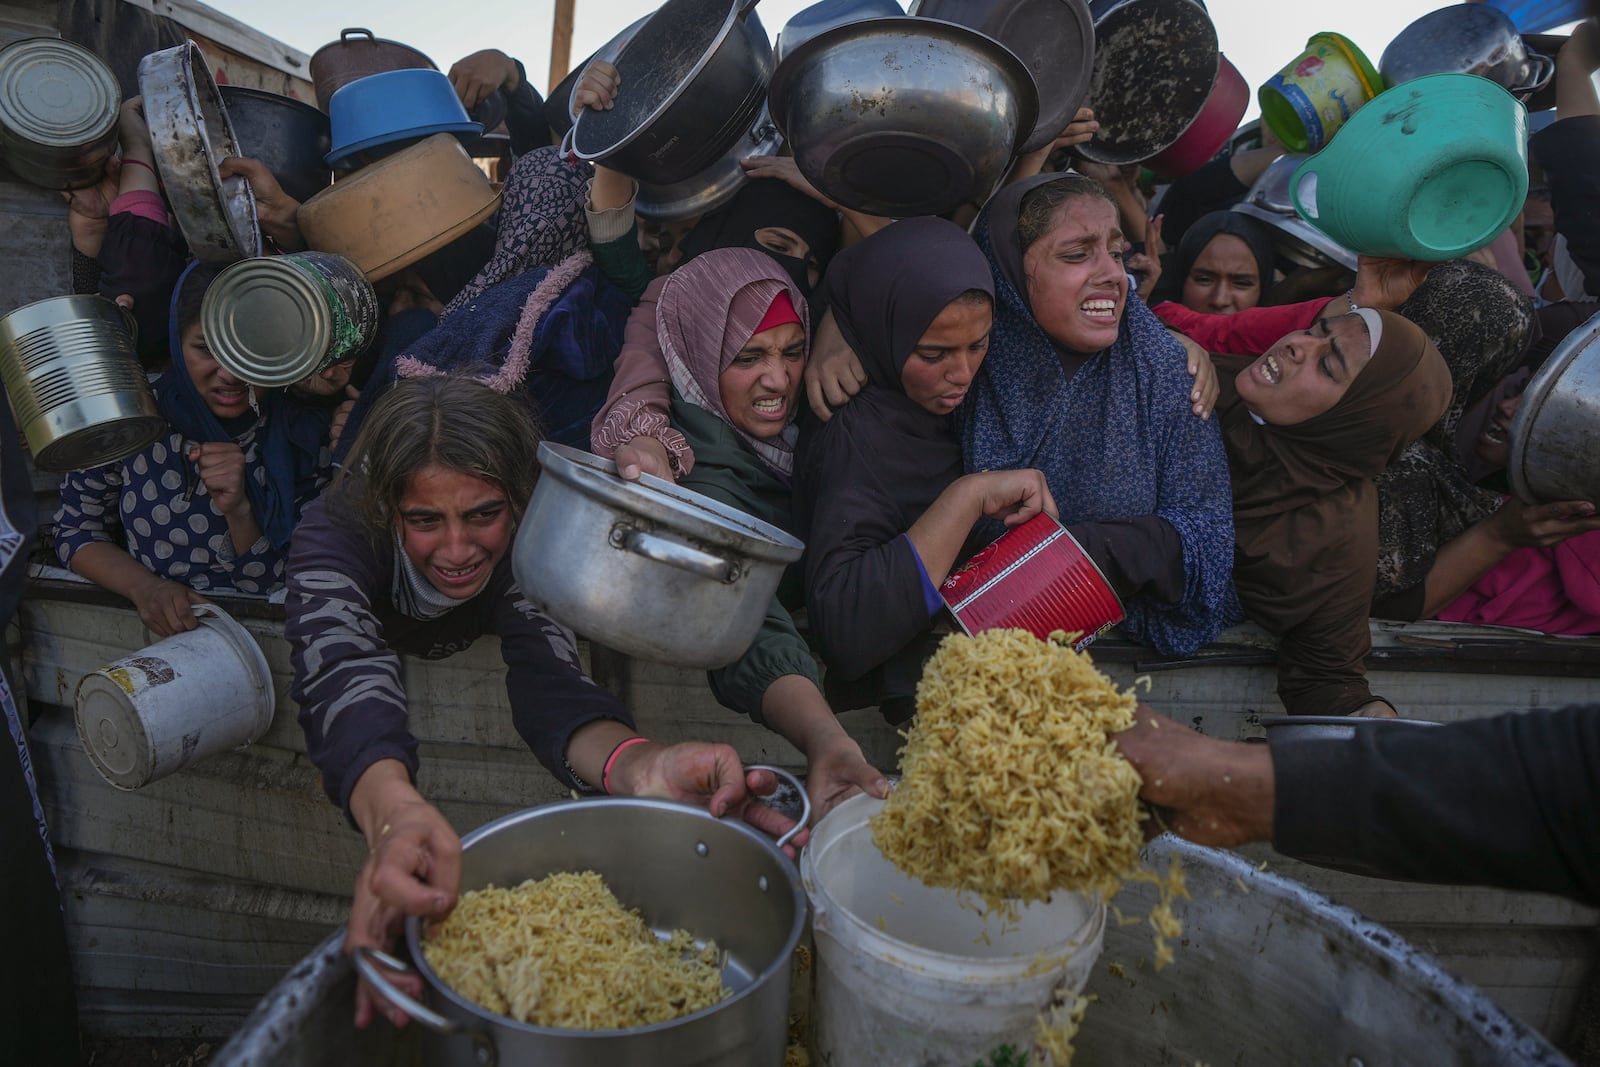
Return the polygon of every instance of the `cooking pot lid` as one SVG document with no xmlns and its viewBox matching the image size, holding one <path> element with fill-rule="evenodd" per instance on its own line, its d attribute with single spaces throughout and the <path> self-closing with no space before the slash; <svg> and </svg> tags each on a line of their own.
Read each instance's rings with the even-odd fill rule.
<svg viewBox="0 0 1600 1067">
<path fill-rule="evenodd" d="M 781 529 L 727 505 L 672 483 L 644 473 L 636 482 L 619 477 L 615 463 L 573 447 L 545 441 L 539 444 L 538 459 L 544 477 L 552 477 L 614 508 L 651 520 L 693 536 L 730 545 L 736 550 L 763 561 L 789 563 L 800 558 L 805 544 Z"/>
<path fill-rule="evenodd" d="M 1529 450 L 1545 404 L 1576 362 L 1600 341 L 1600 314 L 1596 314 L 1580 327 L 1567 335 L 1529 381 L 1509 428 L 1507 476 L 1514 494 L 1525 503 L 1537 503 L 1547 498 L 1534 492 L 1528 477 Z M 1585 494 L 1574 492 L 1554 499 L 1581 498 Z M 1592 428 L 1589 432 L 1592 440 L 1596 433 Z"/>
<path fill-rule="evenodd" d="M 115 129 L 122 97 L 111 71 L 91 51 L 65 41 L 46 38 L 28 38 L 0 48 L 0 124 L 27 142 L 42 146 L 72 148 L 90 144 Z"/>
</svg>

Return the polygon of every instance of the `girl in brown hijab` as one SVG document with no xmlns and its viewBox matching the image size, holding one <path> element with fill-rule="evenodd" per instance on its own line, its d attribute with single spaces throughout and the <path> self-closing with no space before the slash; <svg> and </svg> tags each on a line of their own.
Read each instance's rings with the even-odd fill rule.
<svg viewBox="0 0 1600 1067">
<path fill-rule="evenodd" d="M 1450 372 L 1434 345 L 1418 326 L 1391 312 L 1361 309 L 1352 314 L 1325 319 L 1281 339 L 1259 358 L 1219 357 L 1224 390 L 1218 406 L 1233 484 L 1236 542 L 1234 577 L 1242 613 L 1279 638 L 1279 695 L 1290 714 L 1393 716 L 1393 707 L 1370 693 L 1363 663 L 1371 644 L 1368 624 L 1377 564 L 1378 497 L 1373 479 L 1438 420 L 1451 399 Z"/>
</svg>

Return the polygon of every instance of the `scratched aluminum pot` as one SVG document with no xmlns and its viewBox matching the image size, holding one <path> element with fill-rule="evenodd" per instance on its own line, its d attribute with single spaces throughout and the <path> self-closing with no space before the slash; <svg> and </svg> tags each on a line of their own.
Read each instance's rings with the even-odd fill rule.
<svg viewBox="0 0 1600 1067">
<path fill-rule="evenodd" d="M 204 292 L 201 317 L 204 337 L 217 362 L 242 381 L 266 387 L 291 385 L 336 363 L 356 359 L 370 346 L 379 326 L 379 306 L 372 285 L 350 259 L 331 253 L 302 252 L 240 261 L 221 272 Z"/>
<path fill-rule="evenodd" d="M 222 177 L 217 169 L 222 160 L 242 153 L 215 80 L 198 46 L 191 42 L 146 55 L 139 63 L 138 76 L 155 162 L 176 222 L 196 258 L 210 264 L 225 264 L 262 253 L 254 195 L 244 176 Z"/>
<path fill-rule="evenodd" d="M 26 437 L 37 468 L 52 471 L 82 470 L 117 461 L 141 450 L 161 435 L 167 425 L 157 408 L 136 353 L 132 313 L 100 296 L 81 295 L 50 298 L 23 306 L 0 319 L 0 371 L 19 426 Z"/>
<path fill-rule="evenodd" d="M 415 916 L 407 920 L 406 941 L 412 964 L 425 980 L 427 1007 L 384 991 L 430 1032 L 425 1062 L 450 1067 L 489 1067 L 495 1063 L 552 1067 L 781 1067 L 785 1063 L 792 956 L 806 922 L 807 908 L 796 867 L 780 849 L 792 833 L 775 842 L 737 818 L 717 819 L 701 808 L 648 798 L 611 797 L 558 802 L 519 812 L 487 824 L 462 839 L 461 891 L 513 885 L 559 872 L 596 871 L 624 907 L 635 909 L 660 937 L 678 928 L 714 942 L 726 956 L 721 975 L 731 995 L 712 1006 L 668 1022 L 621 1030 L 571 1030 L 529 1025 L 490 1012 L 451 989 L 426 961 L 423 926 Z M 386 984 L 372 962 L 398 963 L 364 948 L 355 955 L 356 966 L 370 981 Z"/>
<path fill-rule="evenodd" d="M 1094 19 L 1094 61 L 1087 102 L 1100 126 L 1093 139 L 1072 149 L 1081 158 L 1107 164 L 1144 162 L 1177 142 L 1204 109 L 1216 82 L 1220 55 L 1216 30 L 1204 6 L 1194 0 L 1091 0 L 1090 9 Z"/>
<path fill-rule="evenodd" d="M 801 557 L 804 544 L 778 528 L 704 496 L 646 474 L 637 481 L 622 480 L 612 462 L 580 450 L 546 441 L 539 445 L 540 476 L 512 550 L 514 572 L 523 593 L 557 621 L 606 646 L 640 658 L 699 668 L 723 667 L 743 654 L 757 633 L 786 567 Z"/>
<path fill-rule="evenodd" d="M 1600 502 L 1600 314 L 1567 336 L 1528 383 L 1509 429 L 1508 479 L 1515 494 L 1525 502 L 1576 500 Z"/>
<path fill-rule="evenodd" d="M 1505 12 L 1487 3 L 1461 3 L 1427 12 L 1404 28 L 1386 47 L 1379 62 L 1379 72 L 1390 87 L 1428 75 L 1442 73 L 1476 74 L 1495 82 L 1525 102 L 1551 82 L 1556 66 L 1553 59 L 1528 49 L 1515 24 Z"/>
<path fill-rule="evenodd" d="M 117 145 L 121 93 L 112 71 L 92 52 L 71 42 L 50 38 L 25 38 L 0 47 L 0 144 L 10 170 L 25 181 L 51 189 L 74 189 L 96 184 Z"/>
</svg>

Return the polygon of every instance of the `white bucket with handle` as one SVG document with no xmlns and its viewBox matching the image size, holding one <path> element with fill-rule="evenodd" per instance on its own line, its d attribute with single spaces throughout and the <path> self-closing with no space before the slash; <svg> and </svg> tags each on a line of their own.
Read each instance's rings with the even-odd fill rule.
<svg viewBox="0 0 1600 1067">
<path fill-rule="evenodd" d="M 816 952 L 812 1046 L 820 1062 L 839 1067 L 961 1067 L 988 1060 L 1002 1044 L 1027 1055 L 1038 1018 L 1054 1003 L 1071 1004 L 1085 985 L 1102 948 L 1105 906 L 1089 896 L 1057 892 L 1050 901 L 1021 906 L 1015 922 L 977 913 L 982 901 L 963 900 L 955 891 L 930 888 L 900 872 L 873 844 L 868 821 L 884 802 L 862 795 L 842 803 L 816 826 L 801 861 L 802 883 L 811 901 Z"/>
<path fill-rule="evenodd" d="M 253 742 L 269 729 L 276 706 L 269 665 L 258 643 L 237 621 L 212 604 L 192 606 L 201 624 L 194 630 L 177 633 L 84 676 L 77 689 L 75 719 L 81 741 L 92 764 L 111 785 L 128 790 L 138 789 L 202 758 Z"/>
</svg>

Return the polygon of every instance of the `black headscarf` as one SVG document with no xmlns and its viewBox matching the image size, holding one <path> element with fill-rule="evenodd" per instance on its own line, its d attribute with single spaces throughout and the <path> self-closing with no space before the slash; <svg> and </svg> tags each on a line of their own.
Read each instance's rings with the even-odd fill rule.
<svg viewBox="0 0 1600 1067">
<path fill-rule="evenodd" d="M 809 247 L 819 266 L 819 277 L 826 272 L 839 244 L 839 218 L 834 210 L 777 179 L 754 179 L 747 182 L 726 206 L 704 216 L 684 237 L 681 244 L 684 262 L 712 248 L 743 247 L 762 249 L 778 261 L 809 301 L 815 287 L 810 283 L 804 258 L 780 255 L 760 245 L 754 236 L 757 230 L 769 227 L 783 227 L 794 231 Z"/>
<path fill-rule="evenodd" d="M 1274 279 L 1276 253 L 1273 238 L 1267 226 L 1257 220 L 1229 209 L 1209 213 L 1198 220 L 1186 230 L 1168 264 L 1164 266 L 1157 299 L 1181 302 L 1184 285 L 1196 261 L 1213 239 L 1220 234 L 1232 235 L 1245 242 L 1257 264 L 1260 281 L 1260 304 L 1266 304 Z"/>
</svg>

